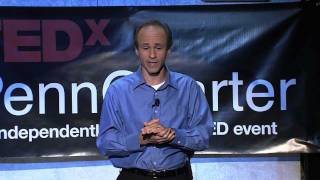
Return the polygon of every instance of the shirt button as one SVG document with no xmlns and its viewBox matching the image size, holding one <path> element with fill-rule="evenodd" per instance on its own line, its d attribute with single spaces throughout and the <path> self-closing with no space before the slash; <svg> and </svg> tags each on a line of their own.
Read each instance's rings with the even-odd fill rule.
<svg viewBox="0 0 320 180">
<path fill-rule="evenodd" d="M 180 141 L 176 142 L 179 144 L 182 142 Z"/>
<path fill-rule="evenodd" d="M 158 113 L 158 110 L 155 110 L 155 113 Z"/>
<path fill-rule="evenodd" d="M 158 163 L 154 162 L 152 163 L 155 165 Z"/>
</svg>

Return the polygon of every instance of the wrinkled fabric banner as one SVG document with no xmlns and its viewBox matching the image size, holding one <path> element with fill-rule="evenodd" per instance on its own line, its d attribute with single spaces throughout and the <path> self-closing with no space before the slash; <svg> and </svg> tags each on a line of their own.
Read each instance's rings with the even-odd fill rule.
<svg viewBox="0 0 320 180">
<path fill-rule="evenodd" d="M 317 66 L 319 58 L 319 28 L 314 27 L 313 20 L 314 11 L 306 11 L 298 5 L 273 5 L 268 6 L 173 7 L 169 8 L 154 7 L 144 8 L 117 7 L 96 9 L 66 8 L 21 8 L 1 9 L 0 16 L 0 112 L 1 116 L 0 127 L 0 157 L 29 157 L 86 156 L 99 155 L 94 142 L 98 134 L 100 112 L 104 94 L 112 81 L 135 71 L 140 64 L 134 52 L 132 33 L 135 26 L 149 19 L 158 19 L 166 23 L 172 28 L 174 40 L 172 51 L 167 63 L 170 69 L 192 76 L 199 84 L 205 93 L 214 117 L 214 129 L 209 148 L 199 154 L 238 154 L 319 152 L 319 114 L 317 108 L 320 90 L 317 86 L 319 73 Z"/>
</svg>

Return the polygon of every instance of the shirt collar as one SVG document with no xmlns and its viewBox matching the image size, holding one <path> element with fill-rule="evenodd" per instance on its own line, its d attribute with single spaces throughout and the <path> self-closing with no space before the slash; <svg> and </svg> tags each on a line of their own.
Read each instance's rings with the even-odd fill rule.
<svg viewBox="0 0 320 180">
<path fill-rule="evenodd" d="M 167 76 L 165 81 L 166 81 L 164 85 L 162 85 L 162 86 L 159 90 L 163 89 L 168 86 L 170 86 L 174 88 L 174 89 L 178 89 L 177 83 L 174 79 L 174 74 L 165 64 L 165 68 L 167 69 Z M 141 68 L 142 68 L 141 65 L 140 65 L 136 72 L 134 74 L 136 78 L 135 79 L 133 86 L 133 90 L 134 90 L 140 86 L 144 84 L 146 84 L 145 80 L 144 80 Z"/>
</svg>

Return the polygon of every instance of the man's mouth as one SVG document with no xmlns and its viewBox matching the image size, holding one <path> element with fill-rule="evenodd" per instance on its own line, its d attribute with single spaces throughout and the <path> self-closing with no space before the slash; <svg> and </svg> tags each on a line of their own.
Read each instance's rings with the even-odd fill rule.
<svg viewBox="0 0 320 180">
<path fill-rule="evenodd" d="M 154 66 L 158 64 L 158 62 L 154 61 L 149 61 L 148 64 L 152 66 Z"/>
</svg>

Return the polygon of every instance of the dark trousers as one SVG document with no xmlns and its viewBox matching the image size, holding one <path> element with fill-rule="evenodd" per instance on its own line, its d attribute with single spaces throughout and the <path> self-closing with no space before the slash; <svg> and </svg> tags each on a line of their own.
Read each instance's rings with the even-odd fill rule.
<svg viewBox="0 0 320 180">
<path fill-rule="evenodd" d="M 155 178 L 149 176 L 145 176 L 128 172 L 125 171 L 121 171 L 117 179 L 118 180 L 155 180 L 155 179 Z M 175 176 L 166 177 L 162 177 L 156 178 L 157 179 L 164 180 L 192 180 L 192 174 L 185 173 L 187 174 L 182 174 Z"/>
</svg>

